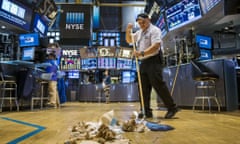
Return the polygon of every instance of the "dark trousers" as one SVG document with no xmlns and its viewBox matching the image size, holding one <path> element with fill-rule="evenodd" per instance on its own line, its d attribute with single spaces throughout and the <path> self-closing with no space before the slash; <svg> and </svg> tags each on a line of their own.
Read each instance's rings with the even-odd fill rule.
<svg viewBox="0 0 240 144">
<path fill-rule="evenodd" d="M 161 59 L 160 55 L 158 55 L 142 60 L 141 59 L 140 71 L 142 88 L 144 103 L 144 107 L 145 113 L 148 113 L 152 111 L 150 104 L 152 87 L 153 88 L 154 88 L 158 96 L 160 97 L 167 108 L 171 108 L 175 106 L 175 104 L 166 85 L 167 84 L 163 81 L 162 72 L 163 68 Z"/>
</svg>

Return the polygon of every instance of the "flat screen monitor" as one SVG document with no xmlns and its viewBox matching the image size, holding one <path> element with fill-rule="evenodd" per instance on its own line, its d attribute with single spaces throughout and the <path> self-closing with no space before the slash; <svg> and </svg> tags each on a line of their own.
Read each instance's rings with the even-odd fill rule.
<svg viewBox="0 0 240 144">
<path fill-rule="evenodd" d="M 117 58 L 117 69 L 132 69 L 132 59 L 122 58 Z"/>
<path fill-rule="evenodd" d="M 205 14 L 209 11 L 221 1 L 222 0 L 200 0 L 200 4 L 202 9 L 203 14 Z"/>
<path fill-rule="evenodd" d="M 73 79 L 79 79 L 80 77 L 79 71 L 68 71 L 68 78 Z"/>
<path fill-rule="evenodd" d="M 48 32 L 48 26 L 46 22 L 44 22 L 44 21 L 40 15 L 36 13 L 34 18 L 33 27 L 33 31 L 37 33 L 39 32 L 41 37 L 42 37 L 46 36 L 47 30 Z"/>
<path fill-rule="evenodd" d="M 34 46 L 38 46 L 39 44 L 39 34 L 37 33 L 30 33 L 26 34 L 20 34 L 19 37 L 19 46 L 22 47 Z"/>
<path fill-rule="evenodd" d="M 136 73 L 132 71 L 123 71 L 122 74 L 122 83 L 129 83 L 134 82 L 136 77 Z"/>
<path fill-rule="evenodd" d="M 97 67 L 97 58 L 85 58 L 81 59 L 81 67 L 82 65 L 81 69 L 85 70 L 92 69 L 96 69 Z"/>
<path fill-rule="evenodd" d="M 196 43 L 198 44 L 199 48 L 201 48 L 210 49 L 208 50 L 212 49 L 213 45 L 212 47 L 212 38 L 209 36 L 200 35 L 196 35 Z"/>
<path fill-rule="evenodd" d="M 101 69 L 112 69 L 116 68 L 116 58 L 114 57 L 98 57 L 98 68 Z"/>
<path fill-rule="evenodd" d="M 166 10 L 166 15 L 168 26 L 169 31 L 173 30 L 188 24 L 201 18 L 202 17 L 199 2 L 198 0 L 183 0 L 178 3 L 167 9 Z"/>
<path fill-rule="evenodd" d="M 34 60 L 35 52 L 35 48 L 33 47 L 26 47 L 22 49 L 22 60 L 27 61 L 33 61 Z"/>
<path fill-rule="evenodd" d="M 208 60 L 212 59 L 212 51 L 211 50 L 201 49 L 200 50 L 200 54 L 201 54 L 199 58 L 199 60 Z"/>
</svg>

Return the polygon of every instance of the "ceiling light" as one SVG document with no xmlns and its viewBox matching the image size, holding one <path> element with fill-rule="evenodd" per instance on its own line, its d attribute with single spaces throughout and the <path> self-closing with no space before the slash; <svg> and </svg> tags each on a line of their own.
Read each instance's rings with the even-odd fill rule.
<svg viewBox="0 0 240 144">
<path fill-rule="evenodd" d="M 2 24 L 1 29 L 6 29 L 6 27 L 7 26 L 3 25 Z"/>
</svg>

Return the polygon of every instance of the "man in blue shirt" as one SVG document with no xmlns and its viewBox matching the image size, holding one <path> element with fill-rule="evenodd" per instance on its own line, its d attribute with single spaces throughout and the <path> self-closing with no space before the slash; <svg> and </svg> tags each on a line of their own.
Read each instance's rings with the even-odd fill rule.
<svg viewBox="0 0 240 144">
<path fill-rule="evenodd" d="M 48 74 L 49 72 L 51 76 L 48 84 L 49 97 L 49 101 L 47 105 L 50 106 L 55 107 L 55 108 L 59 107 L 60 103 L 59 102 L 59 97 L 57 87 L 57 75 L 58 67 L 56 63 L 56 55 L 54 53 L 50 53 L 48 56 L 47 64 L 48 62 L 50 65 L 46 67 L 46 71 Z"/>
</svg>

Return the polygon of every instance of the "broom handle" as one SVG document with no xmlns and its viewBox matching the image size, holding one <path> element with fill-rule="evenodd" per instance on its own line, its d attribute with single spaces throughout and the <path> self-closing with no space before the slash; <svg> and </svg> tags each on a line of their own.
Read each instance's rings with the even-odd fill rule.
<svg viewBox="0 0 240 144">
<path fill-rule="evenodd" d="M 139 57 L 135 56 L 136 67 L 138 80 L 139 88 L 140 99 L 141 103 L 140 103 L 142 108 L 142 112 L 145 117 L 145 111 L 144 108 L 145 110 L 144 103 L 143 94 L 142 90 L 142 86 L 140 73 L 140 69 L 138 63 L 138 58 Z M 131 31 L 131 35 L 133 46 L 134 51 L 136 51 L 136 48 L 134 39 L 132 29 Z"/>
</svg>

